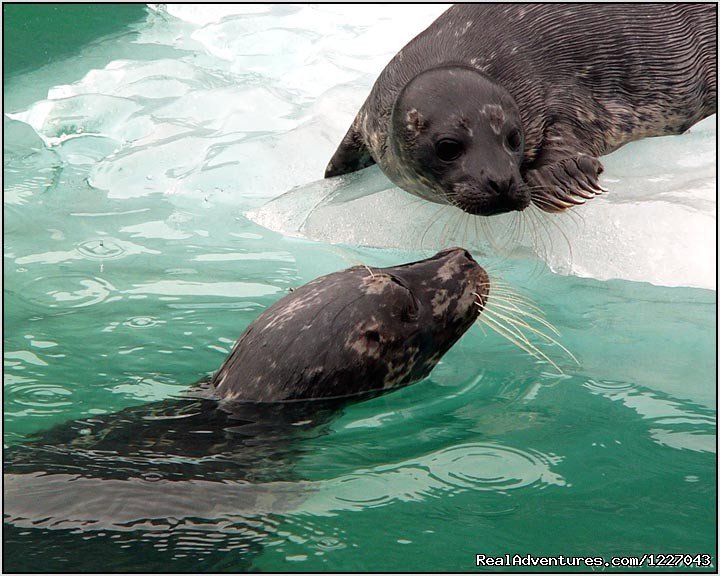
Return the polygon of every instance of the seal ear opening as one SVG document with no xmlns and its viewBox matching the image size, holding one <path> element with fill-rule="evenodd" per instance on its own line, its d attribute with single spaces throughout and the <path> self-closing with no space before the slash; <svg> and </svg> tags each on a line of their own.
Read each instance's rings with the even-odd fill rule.
<svg viewBox="0 0 720 576">
<path fill-rule="evenodd" d="M 370 151 L 363 141 L 362 136 L 355 128 L 355 121 L 343 139 L 330 161 L 325 171 L 324 177 L 329 178 L 357 171 L 375 164 L 375 160 L 371 156 Z"/>
</svg>

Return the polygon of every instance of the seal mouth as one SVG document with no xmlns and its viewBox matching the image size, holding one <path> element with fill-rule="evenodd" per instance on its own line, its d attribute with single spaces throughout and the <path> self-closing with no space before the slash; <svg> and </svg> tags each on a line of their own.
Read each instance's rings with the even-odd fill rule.
<svg viewBox="0 0 720 576">
<path fill-rule="evenodd" d="M 523 211 L 530 205 L 532 200 L 531 196 L 523 187 L 514 182 L 500 189 L 494 182 L 488 182 L 487 185 L 480 186 L 469 184 L 456 185 L 454 205 L 470 215 L 483 216 L 490 216 L 513 211 Z"/>
</svg>

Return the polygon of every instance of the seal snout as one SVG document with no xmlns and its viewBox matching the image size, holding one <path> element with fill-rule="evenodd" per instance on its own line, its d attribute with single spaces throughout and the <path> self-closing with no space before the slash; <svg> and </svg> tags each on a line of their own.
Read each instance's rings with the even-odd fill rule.
<svg viewBox="0 0 720 576">
<path fill-rule="evenodd" d="M 435 257 L 455 257 L 468 260 L 476 264 L 476 262 L 470 253 L 465 249 L 461 247 L 453 247 L 440 251 Z"/>
<path fill-rule="evenodd" d="M 440 252 L 436 257 L 445 261 L 440 272 L 453 271 L 458 286 L 460 299 L 466 301 L 463 307 L 471 306 L 474 317 L 484 308 L 490 290 L 490 281 L 487 272 L 473 257 L 467 250 L 461 247 L 453 247 Z"/>
<path fill-rule="evenodd" d="M 471 270 L 482 269 L 472 256 L 469 251 L 461 247 L 452 247 L 437 253 L 436 258 L 440 258 L 444 263 L 440 270 L 451 269 L 456 273 L 464 274 Z"/>
<path fill-rule="evenodd" d="M 479 178 L 474 184 L 462 183 L 455 186 L 456 195 L 455 204 L 461 209 L 469 214 L 487 216 L 512 211 L 521 211 L 528 207 L 531 201 L 530 195 L 514 176 L 497 176 L 490 175 Z"/>
<path fill-rule="evenodd" d="M 476 274 L 474 297 L 476 297 L 476 303 L 480 312 L 484 311 L 490 292 L 490 280 L 488 275 L 484 268 L 478 266 L 479 269 Z"/>
</svg>

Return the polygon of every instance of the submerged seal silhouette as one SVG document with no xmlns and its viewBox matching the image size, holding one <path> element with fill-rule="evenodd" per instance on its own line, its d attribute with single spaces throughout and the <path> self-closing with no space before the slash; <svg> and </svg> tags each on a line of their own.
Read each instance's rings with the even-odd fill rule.
<svg viewBox="0 0 720 576">
<path fill-rule="evenodd" d="M 223 399 L 260 402 L 339 397 L 394 388 L 412 383 L 428 375 L 439 360 L 476 320 L 487 300 L 490 288 L 487 274 L 463 248 L 451 248 L 422 261 L 381 269 L 357 266 L 313 280 L 271 306 L 248 327 L 212 380 L 216 395 Z"/>
<path fill-rule="evenodd" d="M 136 543 L 148 546 L 142 566 L 161 572 L 174 551 L 172 543 L 184 534 L 197 539 L 196 525 L 212 534 L 214 544 L 243 552 L 233 561 L 246 572 L 263 547 L 260 536 L 277 528 L 271 514 L 297 508 L 314 488 L 294 471 L 303 438 L 323 433 L 332 417 L 345 405 L 411 383 L 427 375 L 442 356 L 475 321 L 490 295 L 487 273 L 463 249 L 449 249 L 423 261 L 382 269 L 355 267 L 319 278 L 301 287 L 271 306 L 248 327 L 212 381 L 190 389 L 187 396 L 67 422 L 4 451 L 4 484 L 6 488 L 4 541 L 15 552 L 4 557 L 5 566 L 18 571 L 59 570 L 87 571 L 88 559 L 98 559 L 115 569 L 134 570 L 133 557 L 112 539 L 131 528 Z M 173 568 L 193 573 L 208 565 L 205 548 L 189 549 L 180 538 Z M 158 541 L 168 542 L 169 554 L 156 547 Z"/>
<path fill-rule="evenodd" d="M 383 70 L 326 169 L 325 177 L 338 176 L 377 163 L 392 181 L 405 190 L 433 202 L 452 204 L 471 214 L 488 215 L 526 208 L 531 201 L 545 211 L 561 211 L 586 201 L 602 190 L 597 178 L 603 168 L 597 157 L 639 138 L 680 133 L 717 110 L 717 6 L 713 4 L 518 4 L 461 4 L 452 7 L 400 51 Z"/>
</svg>

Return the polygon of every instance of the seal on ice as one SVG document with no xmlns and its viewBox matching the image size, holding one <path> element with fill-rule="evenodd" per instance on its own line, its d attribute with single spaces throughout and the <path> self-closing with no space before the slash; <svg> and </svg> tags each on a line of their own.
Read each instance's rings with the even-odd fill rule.
<svg viewBox="0 0 720 576">
<path fill-rule="evenodd" d="M 327 167 L 325 177 L 349 173 L 377 163 L 386 175 L 401 188 L 433 202 L 452 204 L 471 214 L 488 215 L 526 208 L 531 202 L 547 212 L 561 211 L 592 198 L 602 190 L 598 178 L 603 166 L 597 158 L 639 138 L 682 133 L 695 123 L 717 111 L 717 4 L 494 4 L 459 4 L 449 9 L 405 47 L 386 65 Z"/>
</svg>

